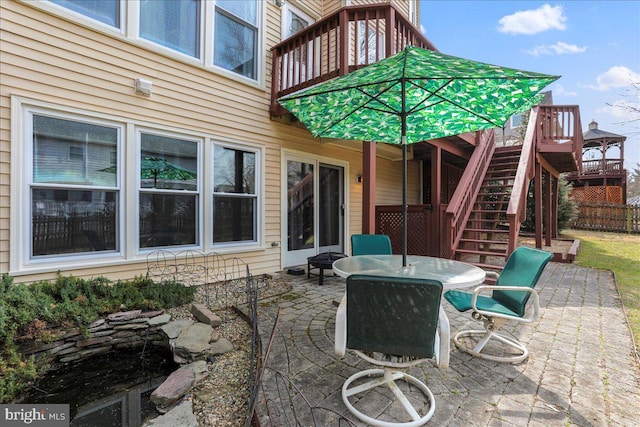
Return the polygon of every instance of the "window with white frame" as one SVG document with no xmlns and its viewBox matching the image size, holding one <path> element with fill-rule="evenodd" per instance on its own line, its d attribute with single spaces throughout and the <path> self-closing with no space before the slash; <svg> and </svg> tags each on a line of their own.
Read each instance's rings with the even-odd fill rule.
<svg viewBox="0 0 640 427">
<path fill-rule="evenodd" d="M 200 58 L 200 2 L 196 0 L 147 1 L 140 2 L 140 37 L 169 48 L 196 58 Z"/>
<path fill-rule="evenodd" d="M 258 4 L 256 0 L 217 0 L 215 7 L 214 34 L 214 65 L 252 79 L 256 79 L 257 73 L 258 38 Z"/>
<path fill-rule="evenodd" d="M 239 142 L 213 141 L 208 136 L 179 130 L 158 129 L 146 123 L 142 126 L 134 121 L 74 112 L 17 101 L 15 111 L 21 111 L 14 135 L 23 134 L 12 141 L 12 161 L 27 165 L 17 173 L 11 215 L 16 230 L 11 235 L 11 271 L 27 271 L 32 268 L 59 268 L 62 262 L 69 266 L 126 259 L 139 259 L 157 248 L 180 249 L 210 249 L 218 246 L 230 250 L 260 246 L 261 200 L 260 183 L 262 147 Z"/>
<path fill-rule="evenodd" d="M 238 147 L 213 144 L 213 245 L 237 242 L 256 242 L 258 238 L 257 224 L 258 220 L 258 198 L 257 187 L 259 156 L 258 151 Z"/>
<path fill-rule="evenodd" d="M 29 2 L 35 7 L 41 7 L 51 13 L 60 13 L 63 8 L 116 28 L 121 29 L 124 36 L 134 41 L 141 40 L 152 43 L 163 50 L 177 52 L 199 60 L 206 68 L 219 68 L 252 80 L 259 80 L 260 39 L 259 34 L 262 9 L 261 0 L 142 0 L 133 2 L 130 8 L 126 0 L 49 0 L 49 2 Z M 65 13 L 66 18 L 76 18 Z M 48 4 L 54 4 L 62 8 L 53 7 Z M 204 37 L 205 33 L 213 36 Z"/>
<path fill-rule="evenodd" d="M 121 28 L 120 17 L 120 0 L 49 0 L 53 3 L 98 21 L 116 28 Z"/>
<path fill-rule="evenodd" d="M 111 164 L 111 153 L 118 150 L 121 129 L 115 125 L 100 124 L 42 114 L 31 114 L 31 150 L 32 155 L 29 188 L 31 226 L 29 230 L 30 258 L 35 259 L 53 255 L 118 251 L 118 228 L 119 224 L 118 209 L 119 193 L 117 167 Z"/>
<path fill-rule="evenodd" d="M 140 148 L 138 161 L 139 177 L 139 245 L 140 249 L 175 246 L 194 246 L 199 244 L 198 212 L 199 200 L 199 184 L 198 177 L 199 151 L 198 142 L 168 135 L 160 135 L 144 131 L 140 133 Z"/>
</svg>

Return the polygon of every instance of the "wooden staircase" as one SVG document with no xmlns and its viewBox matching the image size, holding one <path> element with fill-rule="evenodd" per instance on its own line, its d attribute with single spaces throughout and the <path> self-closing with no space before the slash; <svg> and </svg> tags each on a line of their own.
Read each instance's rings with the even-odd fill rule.
<svg viewBox="0 0 640 427">
<path fill-rule="evenodd" d="M 508 245 L 510 229 L 506 215 L 521 153 L 522 146 L 497 147 L 488 167 L 472 210 L 464 228 L 463 234 L 455 251 L 455 259 L 464 260 L 485 269 L 500 271 L 508 255 Z"/>
</svg>

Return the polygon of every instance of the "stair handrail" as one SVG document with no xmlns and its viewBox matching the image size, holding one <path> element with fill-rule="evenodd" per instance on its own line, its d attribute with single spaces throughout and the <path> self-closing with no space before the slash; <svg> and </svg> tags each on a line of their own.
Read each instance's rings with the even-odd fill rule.
<svg viewBox="0 0 640 427">
<path fill-rule="evenodd" d="M 522 146 L 522 150 L 515 177 L 512 189 L 511 197 L 508 205 L 506 214 L 509 225 L 509 234 L 507 251 L 506 258 L 515 250 L 520 229 L 521 224 L 526 218 L 526 204 L 529 185 L 535 174 L 535 164 L 536 140 L 540 126 L 539 119 L 540 119 L 539 106 L 535 106 L 531 110 L 525 135 Z"/>
<path fill-rule="evenodd" d="M 465 225 L 471 214 L 474 205 L 495 150 L 495 132 L 493 128 L 488 130 L 480 131 L 476 133 L 477 143 L 451 200 L 449 203 L 445 212 L 446 240 L 447 244 L 445 250 L 449 252 L 444 255 L 448 258 L 453 259 L 457 247 L 465 229 Z"/>
</svg>

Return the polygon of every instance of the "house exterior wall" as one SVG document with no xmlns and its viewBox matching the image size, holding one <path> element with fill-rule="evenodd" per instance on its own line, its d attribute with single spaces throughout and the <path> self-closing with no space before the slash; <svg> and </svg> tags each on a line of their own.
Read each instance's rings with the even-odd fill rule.
<svg viewBox="0 0 640 427">
<path fill-rule="evenodd" d="M 362 186 L 355 181 L 362 168 L 361 152 L 331 144 L 323 144 L 302 128 L 272 121 L 269 115 L 271 61 L 269 48 L 281 40 L 281 10 L 271 1 L 259 2 L 263 8 L 257 36 L 261 39 L 257 82 L 252 82 L 145 43 L 55 11 L 49 7 L 34 6 L 28 2 L 11 0 L 0 2 L 2 25 L 0 33 L 1 78 L 0 95 L 0 273 L 10 273 L 20 282 L 55 278 L 57 272 L 83 277 L 103 275 L 112 279 L 127 279 L 146 272 L 146 252 L 136 250 L 135 230 L 137 195 L 131 188 L 135 185 L 136 129 L 150 129 L 200 141 L 200 172 L 203 182 L 211 179 L 209 150 L 204 148 L 214 143 L 237 145 L 253 149 L 260 154 L 258 237 L 255 245 L 206 246 L 211 240 L 205 236 L 197 250 L 238 257 L 250 265 L 254 274 L 278 271 L 282 268 L 282 247 L 272 246 L 273 242 L 282 243 L 281 161 L 283 150 L 296 151 L 324 158 L 346 162 L 347 211 L 346 234 L 357 233 L 361 230 Z M 20 178 L 25 160 L 23 150 L 33 142 L 26 137 L 22 112 L 29 108 L 118 124 L 123 137 L 120 153 L 122 165 L 126 167 L 119 190 L 123 195 L 120 239 L 123 250 L 120 255 L 95 258 L 25 265 L 24 258 L 16 254 L 16 247 L 25 252 L 25 243 L 18 244 L 29 224 L 19 217 L 27 211 L 24 177 Z M 378 158 L 378 204 L 400 204 L 401 163 Z M 340 1 L 300 1 L 288 0 L 318 18 L 342 6 Z M 410 162 L 409 203 L 419 203 L 419 169 L 417 163 Z M 133 88 L 136 77 L 152 81 L 152 95 L 138 95 Z M 203 205 L 199 226 L 207 230 L 205 222 L 210 221 L 211 208 Z M 207 186 L 203 184 L 199 197 L 201 203 L 208 204 Z M 393 1 L 406 8 L 407 1 Z M 22 230 L 16 226 L 22 221 Z"/>
</svg>

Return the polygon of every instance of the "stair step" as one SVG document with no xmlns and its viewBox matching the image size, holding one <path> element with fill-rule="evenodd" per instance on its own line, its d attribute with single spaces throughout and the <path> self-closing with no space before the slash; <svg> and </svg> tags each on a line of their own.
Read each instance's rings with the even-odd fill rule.
<svg viewBox="0 0 640 427">
<path fill-rule="evenodd" d="M 500 204 L 500 205 L 509 203 L 509 200 L 476 200 L 476 204 L 482 204 L 484 205 L 489 204 Z"/>
<path fill-rule="evenodd" d="M 478 250 L 462 249 L 458 248 L 457 250 L 456 248 L 456 253 L 465 254 L 470 254 L 484 256 L 491 256 L 504 257 L 506 254 L 506 250 L 503 252 L 495 252 Z"/>
<path fill-rule="evenodd" d="M 478 197 L 485 196 L 509 196 L 513 193 L 509 192 L 490 192 L 486 193 L 480 193 L 479 192 Z"/>
<path fill-rule="evenodd" d="M 474 222 L 487 223 L 491 223 L 493 224 L 501 222 L 495 219 L 481 218 L 470 218 L 468 222 Z"/>
<path fill-rule="evenodd" d="M 483 229 L 473 228 L 465 228 L 464 232 L 494 233 L 503 234 L 508 234 L 509 230 L 492 229 L 488 229 L 482 228 Z"/>
<path fill-rule="evenodd" d="M 502 210 L 481 210 L 477 210 L 475 209 L 470 212 L 472 213 L 490 213 L 494 214 L 505 213 L 506 211 L 506 209 Z"/>
<path fill-rule="evenodd" d="M 471 239 L 461 238 L 460 240 L 461 244 L 462 242 L 469 243 L 477 243 L 493 245 L 508 245 L 507 241 L 488 240 L 480 239 Z"/>
<path fill-rule="evenodd" d="M 487 178 L 486 177 L 489 176 L 495 178 L 496 175 L 503 176 L 515 176 L 516 172 L 516 169 L 501 168 L 499 169 L 491 169 L 491 168 L 486 171 L 485 180 L 489 179 Z"/>
<path fill-rule="evenodd" d="M 512 183 L 510 184 L 499 184 L 483 183 L 480 188 L 481 189 L 489 189 L 493 188 L 500 189 L 510 188 L 512 187 Z"/>
</svg>

